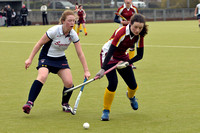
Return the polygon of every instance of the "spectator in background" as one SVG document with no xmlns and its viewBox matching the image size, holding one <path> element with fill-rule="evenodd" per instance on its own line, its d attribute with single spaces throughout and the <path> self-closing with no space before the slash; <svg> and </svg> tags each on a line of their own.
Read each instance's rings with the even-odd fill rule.
<svg viewBox="0 0 200 133">
<path fill-rule="evenodd" d="M 11 5 L 7 5 L 6 15 L 7 19 L 7 27 L 10 27 L 12 23 L 12 13 L 13 15 L 12 10 L 10 6 Z"/>
<path fill-rule="evenodd" d="M 3 7 L 0 12 L 0 26 L 5 26 L 6 22 L 6 13 Z"/>
<path fill-rule="evenodd" d="M 199 0 L 199 4 L 197 4 L 197 7 L 196 5 L 194 16 L 196 16 L 198 20 L 199 24 L 199 29 L 200 27 L 200 0 Z"/>
<path fill-rule="evenodd" d="M 15 26 L 16 17 L 16 13 L 14 9 L 12 9 L 12 25 Z"/>
<path fill-rule="evenodd" d="M 43 2 L 43 4 L 40 9 L 40 10 L 42 13 L 43 26 L 44 25 L 48 25 L 47 12 L 47 7 Z"/>
<path fill-rule="evenodd" d="M 28 10 L 25 5 L 26 4 L 23 4 L 21 10 L 20 9 L 20 14 L 22 18 L 22 25 L 24 25 L 24 27 L 27 23 Z"/>
</svg>

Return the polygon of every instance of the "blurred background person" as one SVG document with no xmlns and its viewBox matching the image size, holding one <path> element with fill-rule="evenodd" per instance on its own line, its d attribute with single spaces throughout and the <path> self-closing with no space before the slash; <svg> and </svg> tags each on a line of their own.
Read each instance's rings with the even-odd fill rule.
<svg viewBox="0 0 200 133">
<path fill-rule="evenodd" d="M 200 0 L 199 0 L 199 4 L 197 4 L 197 7 L 196 5 L 194 16 L 196 16 L 199 23 L 199 29 L 200 27 Z"/>
<path fill-rule="evenodd" d="M 16 17 L 16 13 L 14 9 L 12 9 L 12 24 L 10 25 L 15 26 Z"/>
<path fill-rule="evenodd" d="M 20 14 L 22 18 L 22 25 L 25 25 L 23 26 L 27 25 L 27 22 L 28 10 L 25 5 L 26 4 L 23 4 L 21 10 L 20 9 Z"/>
<path fill-rule="evenodd" d="M 78 20 L 78 24 L 77 33 L 79 36 L 80 26 L 82 23 L 83 27 L 85 33 L 85 36 L 87 36 L 87 33 L 85 24 L 86 14 L 85 10 L 84 10 L 82 5 L 79 5 L 78 14 L 79 19 Z"/>
<path fill-rule="evenodd" d="M 130 23 L 130 19 L 132 15 L 138 13 L 138 11 L 137 7 L 133 6 L 132 1 L 133 0 L 124 0 L 124 4 L 120 7 L 119 7 L 115 16 L 114 21 L 115 22 L 120 24 L 120 27 L 125 26 L 126 26 Z M 121 17 L 120 16 L 120 15 L 124 17 L 123 18 Z"/>
<path fill-rule="evenodd" d="M 7 5 L 6 15 L 7 21 L 7 27 L 10 27 L 12 23 L 12 10 L 10 6 L 11 5 Z"/>
<path fill-rule="evenodd" d="M 43 3 L 43 4 L 40 9 L 40 10 L 42 13 L 43 26 L 44 25 L 48 25 L 47 12 L 47 8 L 46 4 Z"/>
<path fill-rule="evenodd" d="M 78 4 L 77 2 L 75 5 L 75 8 L 74 13 L 77 14 L 79 5 Z M 73 28 L 75 31 L 76 27 L 76 26 L 78 18 L 76 18 L 75 23 Z"/>
<path fill-rule="evenodd" d="M 6 22 L 6 12 L 3 7 L 0 12 L 0 26 L 5 26 Z"/>
</svg>

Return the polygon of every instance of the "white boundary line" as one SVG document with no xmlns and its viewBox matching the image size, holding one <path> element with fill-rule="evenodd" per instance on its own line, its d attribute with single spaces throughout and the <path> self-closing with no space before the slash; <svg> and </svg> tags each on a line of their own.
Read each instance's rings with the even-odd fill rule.
<svg viewBox="0 0 200 133">
<path fill-rule="evenodd" d="M 35 43 L 37 42 L 25 42 L 21 41 L 23 42 L 17 41 L 0 41 L 0 43 L 24 43 L 22 44 L 27 43 L 32 43 L 30 44 Z"/>
<path fill-rule="evenodd" d="M 199 49 L 200 47 L 200 46 L 169 46 L 165 45 L 167 46 L 157 45 L 145 45 L 145 47 L 150 47 L 165 48 L 186 48 L 197 49 L 195 48 Z M 0 41 L 0 43 L 23 43 L 24 44 L 25 43 L 34 44 L 37 42 L 27 42 L 13 41 Z M 83 45 L 88 46 L 96 46 L 94 45 L 99 46 L 103 46 L 103 44 L 99 44 L 89 43 L 81 43 L 81 45 L 85 46 Z"/>
</svg>

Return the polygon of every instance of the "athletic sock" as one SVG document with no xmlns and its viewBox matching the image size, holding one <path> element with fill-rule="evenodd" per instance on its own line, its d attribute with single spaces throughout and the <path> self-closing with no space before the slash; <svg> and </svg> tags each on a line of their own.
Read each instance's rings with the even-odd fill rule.
<svg viewBox="0 0 200 133">
<path fill-rule="evenodd" d="M 68 103 L 72 94 L 73 91 L 67 92 L 67 95 L 64 95 L 64 91 L 69 89 L 71 88 L 68 88 L 64 87 L 63 89 L 62 102 L 62 106 L 64 103 Z M 74 87 L 73 85 L 72 87 Z"/>
<path fill-rule="evenodd" d="M 79 36 L 80 27 L 79 25 L 77 28 L 77 33 Z"/>
<path fill-rule="evenodd" d="M 75 31 L 76 25 L 76 24 L 74 24 L 73 28 Z"/>
<path fill-rule="evenodd" d="M 105 110 L 109 110 L 110 112 L 111 108 L 111 105 L 115 95 L 115 92 L 113 92 L 109 91 L 106 87 L 104 95 L 104 105 L 103 105 Z"/>
<path fill-rule="evenodd" d="M 79 30 L 82 30 L 82 24 L 80 24 L 80 26 Z"/>
<path fill-rule="evenodd" d="M 132 59 L 134 57 L 135 53 L 135 49 L 129 49 L 129 59 Z"/>
<path fill-rule="evenodd" d="M 84 28 L 84 33 L 87 33 L 86 28 Z"/>
<path fill-rule="evenodd" d="M 28 101 L 34 102 L 39 94 L 42 88 L 43 84 L 43 82 L 42 84 L 39 80 L 35 80 L 32 85 L 29 93 Z"/>
<path fill-rule="evenodd" d="M 138 88 L 137 86 L 137 88 L 133 90 L 128 87 L 128 98 L 133 98 Z"/>
</svg>

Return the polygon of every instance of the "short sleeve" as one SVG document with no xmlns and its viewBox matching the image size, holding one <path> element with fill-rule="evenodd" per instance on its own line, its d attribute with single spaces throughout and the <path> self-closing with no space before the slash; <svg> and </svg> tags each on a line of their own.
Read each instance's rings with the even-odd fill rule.
<svg viewBox="0 0 200 133">
<path fill-rule="evenodd" d="M 54 39 L 55 35 L 56 37 L 56 33 L 57 31 L 55 26 L 53 27 L 51 27 L 51 28 L 47 30 L 46 35 L 47 35 L 49 39 Z"/>
<path fill-rule="evenodd" d="M 72 29 L 70 35 L 72 42 L 75 43 L 79 41 L 80 40 L 77 34 L 74 29 Z"/>
</svg>

